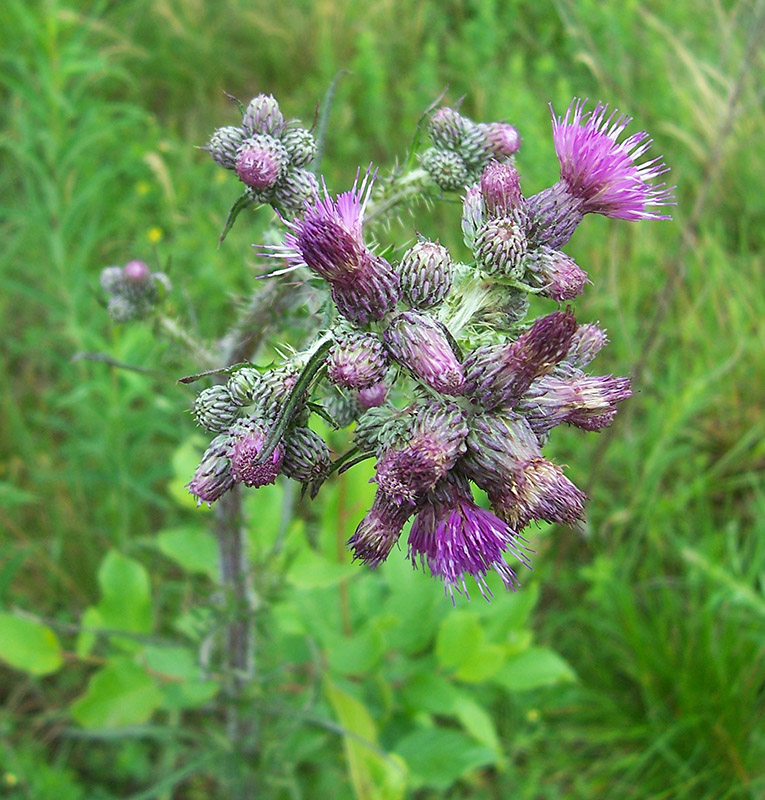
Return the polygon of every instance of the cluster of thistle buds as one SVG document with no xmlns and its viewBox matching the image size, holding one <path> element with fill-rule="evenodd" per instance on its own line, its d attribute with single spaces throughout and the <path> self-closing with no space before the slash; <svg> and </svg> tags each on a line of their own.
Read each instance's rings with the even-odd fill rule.
<svg viewBox="0 0 765 800">
<path fill-rule="evenodd" d="M 213 502 L 237 483 L 256 487 L 275 481 L 279 473 L 300 481 L 315 493 L 327 476 L 367 458 L 374 459 L 376 498 L 348 542 L 355 558 L 375 568 L 388 558 L 409 520 L 408 558 L 444 582 L 447 593 L 468 593 L 467 578 L 472 577 L 485 597 L 492 595 L 486 578 L 493 570 L 508 590 L 518 586 L 515 564 L 529 565 L 524 529 L 531 523 L 581 524 L 586 495 L 542 452 L 553 428 L 563 424 L 594 432 L 613 422 L 619 403 L 631 395 L 629 378 L 590 374 L 590 364 L 608 339 L 596 324 L 579 324 L 568 306 L 528 321 L 529 294 L 541 294 L 561 304 L 581 293 L 587 281 L 584 271 L 561 250 L 588 212 L 628 220 L 669 218 L 654 211 L 673 202 L 671 191 L 655 179 L 667 170 L 660 159 L 640 161 L 651 142 L 643 132 L 619 141 L 630 119 L 600 105 L 586 114 L 583 101 L 574 101 L 563 118 L 553 116 L 553 139 L 562 174 L 555 186 L 526 198 L 512 157 L 521 142 L 515 129 L 504 123 L 477 125 L 450 108 L 435 112 L 430 128 L 434 146 L 420 159 L 441 188 L 463 192 L 462 234 L 473 255 L 471 263 L 456 263 L 444 245 L 421 237 L 396 260 L 381 256 L 363 227 L 371 203 L 374 174 L 358 175 L 351 190 L 333 197 L 324 184 L 285 225 L 282 244 L 260 247 L 260 254 L 288 262 L 275 273 L 325 281 L 333 320 L 304 351 L 271 372 L 248 366 L 198 395 L 194 412 L 200 425 L 216 434 L 188 488 L 201 501 Z M 355 423 L 352 448 L 333 461 L 326 443 L 307 424 L 316 409 L 342 426 Z M 475 502 L 472 485 L 485 491 L 490 510 Z M 450 179 L 443 179 L 446 154 L 450 154 Z"/>
<path fill-rule="evenodd" d="M 104 268 L 100 275 L 100 284 L 107 296 L 107 311 L 115 322 L 125 322 L 143 318 L 151 313 L 160 297 L 160 292 L 170 290 L 169 278 L 162 272 L 152 272 L 145 262 L 138 260 L 131 260 L 122 267 L 112 266 Z"/>
<path fill-rule="evenodd" d="M 290 216 L 302 210 L 304 203 L 316 194 L 318 186 L 315 176 L 309 169 L 317 154 L 317 143 L 312 133 L 294 120 L 286 121 L 277 102 L 271 95 L 260 94 L 251 100 L 246 107 L 241 106 L 242 122 L 240 126 L 226 126 L 216 130 L 205 148 L 220 166 L 235 172 L 246 188 L 247 197 L 252 201 L 272 205 L 285 215 Z"/>
</svg>

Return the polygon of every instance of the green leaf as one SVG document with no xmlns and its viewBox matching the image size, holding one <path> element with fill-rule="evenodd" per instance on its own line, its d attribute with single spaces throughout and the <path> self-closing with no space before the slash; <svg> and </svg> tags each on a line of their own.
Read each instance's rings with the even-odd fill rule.
<svg viewBox="0 0 765 800">
<path fill-rule="evenodd" d="M 484 636 L 479 624 L 479 621 L 475 614 L 467 611 L 456 611 L 444 619 L 439 628 L 436 643 L 436 655 L 440 664 L 447 669 L 457 669 L 472 658 L 483 642 Z"/>
<path fill-rule="evenodd" d="M 491 679 L 511 692 L 520 691 L 537 688 L 563 682 L 571 682 L 576 680 L 576 676 L 573 670 L 565 660 L 551 649 L 544 647 L 531 647 L 506 662 Z"/>
<path fill-rule="evenodd" d="M 383 753 L 377 743 L 377 731 L 373 719 L 363 704 L 327 679 L 324 684 L 325 692 L 337 716 L 340 723 L 347 732 L 343 739 L 345 753 L 355 796 L 359 800 L 399 800 L 403 798 L 406 781 L 406 768 L 398 757 Z"/>
<path fill-rule="evenodd" d="M 201 707 L 213 699 L 221 687 L 217 681 L 209 681 L 197 680 L 166 684 L 161 689 L 163 697 L 162 704 L 163 708 L 180 710 Z"/>
<path fill-rule="evenodd" d="M 217 545 L 210 533 L 205 530 L 192 526 L 185 526 L 161 532 L 157 536 L 154 545 L 161 553 L 172 560 L 179 566 L 188 573 L 206 575 L 215 581 L 218 577 L 218 558 Z"/>
<path fill-rule="evenodd" d="M 497 754 L 487 747 L 475 744 L 471 739 L 458 731 L 439 728 L 429 728 L 415 731 L 399 741 L 395 750 L 409 766 L 413 788 L 430 787 L 443 792 L 460 777 L 479 767 L 496 763 L 498 759 Z"/>
<path fill-rule="evenodd" d="M 326 588 L 335 585 L 345 579 L 358 573 L 358 568 L 350 564 L 340 564 L 325 558 L 308 547 L 304 545 L 290 566 L 287 575 L 288 582 L 300 589 Z"/>
<path fill-rule="evenodd" d="M 322 641 L 330 666 L 335 673 L 342 675 L 351 675 L 364 676 L 377 664 L 385 651 L 385 640 L 382 632 L 373 625 L 368 625 L 366 630 L 352 636 L 344 636 L 340 634 L 329 634 L 322 637 Z"/>
<path fill-rule="evenodd" d="M 79 658 L 83 658 L 89 655 L 96 641 L 97 635 L 92 629 L 102 628 L 105 627 L 103 620 L 97 608 L 91 606 L 86 609 L 81 618 L 81 628 L 78 634 L 75 651 Z"/>
<path fill-rule="evenodd" d="M 14 668 L 35 675 L 44 675 L 56 671 L 63 663 L 62 651 L 56 634 L 48 627 L 35 621 L 19 617 L 9 613 L 0 612 L 0 658 Z"/>
<path fill-rule="evenodd" d="M 92 728 L 112 728 L 141 724 L 147 721 L 162 701 L 162 694 L 150 676 L 140 667 L 127 658 L 115 659 L 107 666 L 92 676 L 85 693 L 71 705 L 72 718 L 85 727 Z"/>
<path fill-rule="evenodd" d="M 475 649 L 461 664 L 454 674 L 460 681 L 475 683 L 484 681 L 493 675 L 502 665 L 506 656 L 506 649 L 500 645 L 485 643 L 483 630 L 481 633 L 481 641 Z"/>
<path fill-rule="evenodd" d="M 98 581 L 101 592 L 101 598 L 97 610 L 104 627 L 136 633 L 149 633 L 152 628 L 152 615 L 150 585 L 148 573 L 140 563 L 113 550 L 106 555 L 98 571 Z"/>
<path fill-rule="evenodd" d="M 502 749 L 492 717 L 482 706 L 465 693 L 460 692 L 455 702 L 454 714 L 468 733 L 480 743 L 490 748 L 497 754 L 502 754 Z"/>
<path fill-rule="evenodd" d="M 233 225 L 240 212 L 254 203 L 254 200 L 248 191 L 245 191 L 234 203 L 229 212 L 222 231 L 219 238 L 219 246 L 222 244 Z"/>
</svg>

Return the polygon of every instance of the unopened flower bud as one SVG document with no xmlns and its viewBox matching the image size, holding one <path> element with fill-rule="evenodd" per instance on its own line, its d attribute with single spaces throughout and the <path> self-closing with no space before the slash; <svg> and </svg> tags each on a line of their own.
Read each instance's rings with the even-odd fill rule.
<svg viewBox="0 0 765 800">
<path fill-rule="evenodd" d="M 608 341 L 606 332 L 595 324 L 587 323 L 578 326 L 570 345 L 565 361 L 580 369 L 585 367 L 592 362 L 598 353 Z"/>
<path fill-rule="evenodd" d="M 522 208 L 524 202 L 520 186 L 518 171 L 513 165 L 494 161 L 487 165 L 481 176 L 480 187 L 486 210 L 490 217 L 505 217 Z"/>
<path fill-rule="evenodd" d="M 467 392 L 474 401 L 489 409 L 501 406 L 513 406 L 524 394 L 534 379 L 547 374 L 565 357 L 576 329 L 576 322 L 573 316 L 565 312 L 555 312 L 535 321 L 531 328 L 510 344 L 481 346 L 469 355 L 464 364 Z"/>
<path fill-rule="evenodd" d="M 473 245 L 473 251 L 479 268 L 490 275 L 510 279 L 517 279 L 523 274 L 523 261 L 527 251 L 527 242 L 525 232 L 517 217 L 502 217 L 495 219 L 490 219 L 478 230 Z"/>
<path fill-rule="evenodd" d="M 137 260 L 130 260 L 123 268 L 123 275 L 125 282 L 134 286 L 149 284 L 152 282 L 152 277 L 148 266 L 143 261 Z"/>
<path fill-rule="evenodd" d="M 462 157 L 454 151 L 435 148 L 430 148 L 421 155 L 421 163 L 432 179 L 443 191 L 458 191 L 466 186 L 470 182 L 471 174 Z"/>
<path fill-rule="evenodd" d="M 257 134 L 243 142 L 237 154 L 236 171 L 241 181 L 255 190 L 264 190 L 273 187 L 279 180 L 285 172 L 288 164 L 287 152 L 278 140 L 268 134 Z"/>
<path fill-rule="evenodd" d="M 542 456 L 538 439 L 527 421 L 522 417 L 508 410 L 500 413 L 493 412 L 477 415 L 471 418 L 466 442 L 467 452 L 461 464 L 467 475 L 483 488 L 489 485 L 504 483 L 514 470 L 518 469 L 523 463 Z"/>
<path fill-rule="evenodd" d="M 382 381 L 367 388 L 358 390 L 358 403 L 362 409 L 367 410 L 381 406 L 386 400 L 388 393 L 388 389 L 385 383 Z"/>
<path fill-rule="evenodd" d="M 276 99 L 271 95 L 260 94 L 250 101 L 245 112 L 242 123 L 244 130 L 249 137 L 258 134 L 267 134 L 278 137 L 284 129 L 285 121 Z"/>
<path fill-rule="evenodd" d="M 332 299 L 343 317 L 357 324 L 364 324 L 381 319 L 394 308 L 401 295 L 400 284 L 398 275 L 391 265 L 383 258 L 375 255 L 370 251 L 366 250 L 362 253 L 356 273 L 350 273 L 341 279 L 330 282 Z"/>
<path fill-rule="evenodd" d="M 260 454 L 266 439 L 266 432 L 262 426 L 252 420 L 245 420 L 234 426 L 230 431 L 228 456 L 231 460 L 231 474 L 235 481 L 243 483 L 247 486 L 256 488 L 274 483 L 281 470 L 284 451 L 281 444 L 277 445 L 272 454 L 264 463 L 258 463 Z"/>
<path fill-rule="evenodd" d="M 385 342 L 392 357 L 414 375 L 436 391 L 448 395 L 458 395 L 464 392 L 464 378 L 462 368 L 450 344 L 443 326 L 434 319 L 420 312 L 412 310 L 402 313 L 395 317 L 383 335 Z"/>
<path fill-rule="evenodd" d="M 449 292 L 453 281 L 454 267 L 449 251 L 440 243 L 424 240 L 418 242 L 404 254 L 399 265 L 399 275 L 404 296 L 413 307 L 428 308 L 440 304 Z"/>
<path fill-rule="evenodd" d="M 467 247 L 472 247 L 476 234 L 486 220 L 486 208 L 480 184 L 476 184 L 467 189 L 463 202 L 463 210 L 461 224 L 464 240 Z"/>
<path fill-rule="evenodd" d="M 267 420 L 273 420 L 289 397 L 299 377 L 300 371 L 295 365 L 288 363 L 281 367 L 262 373 L 260 382 L 256 385 L 253 391 L 253 402 L 255 406 L 255 412 L 258 417 Z"/>
<path fill-rule="evenodd" d="M 469 170 L 477 169 L 484 165 L 491 155 L 491 151 L 486 137 L 481 128 L 469 119 L 461 115 L 453 109 L 444 107 L 435 112 L 431 118 L 429 126 L 429 132 L 435 147 L 441 150 L 450 150 L 458 153 Z"/>
<path fill-rule="evenodd" d="M 239 408 L 232 398 L 227 387 L 223 385 L 215 385 L 202 391 L 196 398 L 193 411 L 194 417 L 199 425 L 212 432 L 219 432 L 227 430 L 239 414 Z"/>
<path fill-rule="evenodd" d="M 107 311 L 112 319 L 116 322 L 120 323 L 130 321 L 139 318 L 143 315 L 142 310 L 138 305 L 131 300 L 129 296 L 119 294 L 109 298 L 107 306 Z"/>
<path fill-rule="evenodd" d="M 344 326 L 335 331 L 335 342 L 330 350 L 327 363 L 329 379 L 338 386 L 345 388 L 365 389 L 382 381 L 388 368 L 388 360 L 383 343 L 376 334 L 358 331 Z"/>
<path fill-rule="evenodd" d="M 233 126 L 227 126 L 218 129 L 214 132 L 205 148 L 220 166 L 232 170 L 236 168 L 237 154 L 245 138 L 245 132 L 241 127 Z"/>
<path fill-rule="evenodd" d="M 409 428 L 413 420 L 413 416 L 408 412 L 400 411 L 389 405 L 372 408 L 361 416 L 354 431 L 354 444 L 360 452 L 371 452 L 380 453 L 383 449 L 399 445 L 406 439 Z"/>
<path fill-rule="evenodd" d="M 497 159 L 501 160 L 509 157 L 513 155 L 519 150 L 522 140 L 516 129 L 510 124 L 498 122 L 481 124 L 477 126 L 486 138 L 490 151 Z"/>
<path fill-rule="evenodd" d="M 254 402 L 256 393 L 262 382 L 261 374 L 257 369 L 250 367 L 244 367 L 235 372 L 229 379 L 226 385 L 232 401 L 235 405 L 240 407 L 249 405 Z"/>
<path fill-rule="evenodd" d="M 359 560 L 374 568 L 384 561 L 398 540 L 404 525 L 415 509 L 407 504 L 402 505 L 396 504 L 379 490 L 370 509 L 360 523 L 352 537 L 347 541 L 347 547 L 352 550 L 354 560 Z"/>
<path fill-rule="evenodd" d="M 213 439 L 204 454 L 190 482 L 187 486 L 191 494 L 197 497 L 199 503 L 204 502 L 212 503 L 218 499 L 236 483 L 231 473 L 231 466 L 228 452 L 230 445 L 228 434 L 221 434 Z"/>
<path fill-rule="evenodd" d="M 317 152 L 317 143 L 312 133 L 301 127 L 293 127 L 287 129 L 281 137 L 281 141 L 285 148 L 289 156 L 291 165 L 298 168 L 307 167 L 315 159 Z"/>
<path fill-rule="evenodd" d="M 123 268 L 116 266 L 105 267 L 101 272 L 99 280 L 102 288 L 107 294 L 112 295 L 120 292 L 123 286 Z"/>
<path fill-rule="evenodd" d="M 559 302 L 570 300 L 582 293 L 587 280 L 587 275 L 576 263 L 571 257 L 561 251 L 545 246 L 541 246 L 528 251 L 526 258 L 525 266 L 543 285 L 542 294 Z"/>
<path fill-rule="evenodd" d="M 284 437 L 284 459 L 282 465 L 282 472 L 288 477 L 303 483 L 321 482 L 327 477 L 331 463 L 329 448 L 323 438 L 308 427 L 297 427 L 292 429 Z"/>
<path fill-rule="evenodd" d="M 318 182 L 314 174 L 304 169 L 295 169 L 289 170 L 274 188 L 273 199 L 275 204 L 287 212 L 293 214 L 301 212 L 304 208 L 306 202 L 315 198 L 319 190 Z"/>
</svg>

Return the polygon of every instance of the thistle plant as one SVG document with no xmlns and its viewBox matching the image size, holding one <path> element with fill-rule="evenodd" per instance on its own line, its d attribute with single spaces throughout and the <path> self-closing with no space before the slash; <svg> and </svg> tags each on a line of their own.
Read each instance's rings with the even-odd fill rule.
<svg viewBox="0 0 765 800">
<path fill-rule="evenodd" d="M 562 250 L 588 213 L 632 221 L 669 218 L 659 211 L 673 202 L 671 189 L 657 181 L 667 169 L 660 158 L 646 158 L 651 142 L 645 131 L 621 138 L 631 119 L 599 103 L 590 111 L 576 98 L 562 117 L 553 114 L 553 139 L 560 166 L 560 181 L 536 195 L 525 197 L 515 160 L 522 142 L 516 128 L 504 122 L 475 123 L 453 108 L 439 108 L 428 119 L 430 146 L 413 153 L 406 166 L 381 179 L 373 168 L 359 169 L 351 189 L 335 194 L 312 171 L 318 148 L 312 132 L 284 118 L 274 97 L 261 95 L 243 106 L 241 124 L 216 130 L 206 148 L 217 164 L 234 173 L 246 188 L 227 221 L 226 231 L 246 204 L 269 204 L 276 210 L 276 241 L 254 244 L 261 257 L 275 264 L 267 280 L 320 289 L 324 318 L 302 349 L 268 370 L 246 362 L 225 367 L 216 384 L 200 392 L 193 407 L 196 421 L 214 436 L 187 488 L 201 502 L 214 503 L 239 486 L 258 488 L 283 477 L 298 481 L 314 497 L 328 478 L 367 458 L 374 461 L 375 500 L 347 541 L 354 558 L 373 568 L 389 558 L 410 519 L 405 556 L 443 582 L 446 592 L 468 595 L 470 578 L 488 600 L 487 575 L 494 570 L 505 587 L 515 591 L 530 560 L 529 526 L 533 521 L 578 526 L 584 518 L 586 496 L 543 451 L 553 429 L 563 423 L 594 432 L 612 423 L 621 402 L 632 395 L 629 378 L 589 373 L 590 364 L 607 341 L 604 329 L 576 319 L 570 304 L 590 283 L 584 269 Z M 413 234 L 413 244 L 400 255 L 375 238 L 374 223 L 418 195 L 436 198 L 452 192 L 462 201 L 462 234 L 471 258 L 460 262 L 443 244 Z M 349 450 L 336 454 L 310 426 L 314 414 L 354 431 Z M 529 320 L 531 294 L 564 306 Z M 487 493 L 490 509 L 475 502 L 473 485 Z"/>
</svg>

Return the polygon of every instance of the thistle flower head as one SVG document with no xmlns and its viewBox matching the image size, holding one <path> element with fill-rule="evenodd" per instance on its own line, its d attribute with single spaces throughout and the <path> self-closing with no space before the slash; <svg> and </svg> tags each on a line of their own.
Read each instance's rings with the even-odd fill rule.
<svg viewBox="0 0 765 800">
<path fill-rule="evenodd" d="M 440 304 L 449 292 L 452 286 L 454 267 L 450 253 L 441 243 L 424 240 L 419 241 L 404 254 L 398 267 L 403 294 L 412 307 L 429 308 Z"/>
<path fill-rule="evenodd" d="M 384 340 L 393 359 L 406 368 L 424 383 L 442 394 L 453 395 L 462 394 L 464 387 L 464 377 L 461 365 L 450 345 L 443 326 L 433 318 L 414 310 L 403 312 L 396 316 L 383 334 Z"/>
<path fill-rule="evenodd" d="M 266 432 L 260 425 L 253 420 L 246 420 L 234 426 L 230 431 L 228 455 L 231 462 L 231 474 L 235 481 L 243 483 L 249 487 L 259 487 L 274 483 L 281 470 L 284 452 L 282 445 L 277 445 L 271 457 L 261 464 L 257 463 L 258 458 L 266 439 Z"/>
<path fill-rule="evenodd" d="M 523 197 L 521 192 L 519 175 L 517 169 L 511 164 L 492 161 L 486 166 L 481 175 L 480 184 L 480 189 L 488 214 L 493 217 L 504 217 L 521 208 L 523 204 Z"/>
<path fill-rule="evenodd" d="M 479 268 L 490 275 L 517 280 L 523 273 L 523 261 L 527 251 L 527 240 L 524 228 L 517 215 L 489 219 L 477 230 L 472 250 Z"/>
<path fill-rule="evenodd" d="M 458 191 L 466 186 L 471 180 L 471 172 L 460 154 L 452 150 L 441 149 L 435 147 L 427 149 L 421 156 L 420 160 L 423 167 L 428 173 L 434 182 L 444 191 Z"/>
<path fill-rule="evenodd" d="M 187 486 L 191 494 L 197 497 L 199 503 L 204 502 L 211 503 L 217 500 L 234 485 L 235 481 L 231 473 L 231 467 L 228 452 L 230 444 L 228 434 L 221 434 L 213 439 L 204 454 L 191 480 Z"/>
<path fill-rule="evenodd" d="M 493 123 L 479 124 L 478 127 L 484 135 L 493 156 L 498 159 L 505 159 L 515 154 L 520 148 L 522 141 L 520 136 L 516 128 L 510 124 L 498 122 Z"/>
<path fill-rule="evenodd" d="M 280 139 L 290 158 L 291 166 L 299 168 L 308 166 L 314 159 L 317 153 L 317 143 L 312 133 L 301 127 L 290 127 L 284 133 Z"/>
<path fill-rule="evenodd" d="M 388 389 L 384 382 L 382 381 L 369 387 L 358 390 L 358 402 L 362 409 L 367 410 L 382 406 L 386 399 L 388 394 Z"/>
<path fill-rule="evenodd" d="M 331 464 L 329 448 L 323 438 L 311 429 L 306 427 L 295 427 L 290 429 L 284 439 L 284 455 L 282 465 L 282 472 L 288 477 L 301 482 L 318 486 L 328 475 Z"/>
<path fill-rule="evenodd" d="M 397 543 L 403 527 L 415 509 L 408 504 L 396 504 L 386 495 L 378 490 L 372 505 L 347 543 L 347 547 L 352 550 L 354 560 L 359 560 L 373 568 L 385 561 L 393 547 Z"/>
<path fill-rule="evenodd" d="M 208 151 L 215 162 L 224 168 L 232 170 L 236 168 L 237 156 L 238 151 L 246 137 L 244 130 L 238 126 L 225 126 L 214 131 L 207 145 L 203 149 Z"/>
<path fill-rule="evenodd" d="M 660 156 L 638 163 L 653 143 L 645 131 L 635 133 L 620 142 L 619 137 L 633 118 L 614 110 L 609 113 L 608 106 L 598 102 L 593 111 L 584 113 L 585 100 L 574 98 L 563 117 L 556 117 L 553 110 L 553 139 L 561 170 L 561 177 L 573 194 L 584 202 L 583 211 L 628 220 L 651 219 L 670 219 L 668 215 L 653 213 L 649 208 L 674 204 L 672 193 L 665 183 L 653 184 L 656 178 L 668 171 Z"/>
<path fill-rule="evenodd" d="M 235 169 L 240 180 L 248 186 L 256 190 L 264 190 L 272 188 L 285 173 L 288 163 L 288 155 L 283 145 L 271 135 L 263 134 L 256 134 L 243 142 L 238 151 Z"/>
<path fill-rule="evenodd" d="M 465 579 L 469 574 L 475 580 L 483 596 L 488 600 L 493 596 L 486 582 L 486 576 L 493 568 L 508 590 L 515 590 L 519 584 L 515 572 L 505 561 L 504 554 L 508 552 L 528 567 L 530 563 L 518 544 L 522 541 L 502 519 L 476 505 L 467 484 L 458 485 L 452 481 L 443 481 L 429 496 L 413 521 L 408 540 L 408 556 L 416 568 L 418 560 L 423 569 L 427 565 L 432 575 L 444 582 L 445 590 L 454 602 L 454 591 L 469 597 Z"/>
<path fill-rule="evenodd" d="M 606 331 L 602 329 L 596 324 L 587 323 L 578 326 L 572 340 L 564 361 L 576 368 L 583 368 L 591 363 L 599 352 L 608 342 Z"/>
<path fill-rule="evenodd" d="M 571 257 L 559 250 L 543 245 L 532 249 L 528 252 L 525 263 L 527 270 L 533 274 L 542 285 L 541 294 L 559 302 L 570 300 L 582 293 L 585 285 L 588 281 L 587 274 L 576 263 Z"/>
<path fill-rule="evenodd" d="M 195 419 L 200 426 L 212 432 L 219 432 L 227 430 L 239 414 L 239 405 L 232 397 L 227 387 L 223 385 L 215 385 L 200 392 L 195 399 L 193 412 Z"/>
<path fill-rule="evenodd" d="M 145 262 L 138 260 L 131 260 L 121 269 L 126 283 L 134 285 L 142 285 L 151 282 L 152 276 L 149 268 Z"/>
<path fill-rule="evenodd" d="M 250 101 L 244 113 L 242 126 L 246 134 L 250 136 L 263 133 L 278 137 L 281 133 L 285 124 L 284 118 L 277 101 L 272 95 L 260 94 Z"/>
<path fill-rule="evenodd" d="M 366 389 L 381 382 L 388 368 L 388 359 L 383 343 L 376 334 L 359 331 L 347 326 L 341 326 L 335 332 L 335 342 L 330 350 L 328 358 L 328 377 L 335 385 L 345 388 Z"/>
</svg>

